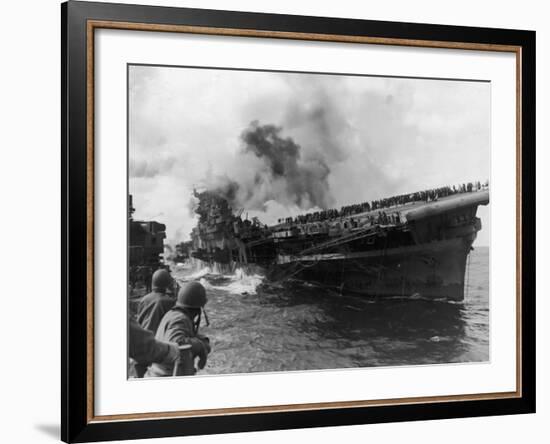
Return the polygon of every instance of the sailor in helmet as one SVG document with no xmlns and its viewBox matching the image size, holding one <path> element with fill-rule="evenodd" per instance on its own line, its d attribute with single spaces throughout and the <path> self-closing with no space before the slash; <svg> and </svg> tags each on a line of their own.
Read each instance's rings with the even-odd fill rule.
<svg viewBox="0 0 550 444">
<path fill-rule="evenodd" d="M 152 291 L 143 297 L 139 303 L 137 319 L 141 326 L 155 334 L 159 324 L 164 314 L 172 308 L 175 302 L 168 292 L 169 287 L 173 285 L 173 279 L 169 272 L 165 269 L 160 269 L 155 271 L 152 277 Z"/>
<path fill-rule="evenodd" d="M 195 358 L 198 358 L 197 369 L 203 369 L 207 361 L 207 357 L 211 350 L 209 339 L 199 333 L 202 313 L 208 326 L 208 321 L 204 307 L 207 302 L 206 290 L 199 282 L 191 281 L 179 290 L 175 306 L 165 314 L 158 327 L 156 334 L 156 340 L 165 342 L 176 343 L 182 351 L 180 361 L 175 363 L 166 362 L 162 363 L 155 363 L 148 369 L 147 377 L 192 375 L 196 373 Z"/>
</svg>

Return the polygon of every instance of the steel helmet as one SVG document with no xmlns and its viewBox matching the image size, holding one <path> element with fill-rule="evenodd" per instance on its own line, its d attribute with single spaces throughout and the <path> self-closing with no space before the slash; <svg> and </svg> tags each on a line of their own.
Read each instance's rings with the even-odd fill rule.
<svg viewBox="0 0 550 444">
<path fill-rule="evenodd" d="M 196 281 L 193 281 L 188 283 L 183 287 L 179 290 L 176 303 L 177 306 L 185 308 L 200 308 L 204 307 L 207 302 L 206 291 L 202 284 Z"/>
<path fill-rule="evenodd" d="M 165 290 L 168 286 L 172 284 L 172 278 L 169 272 L 165 269 L 158 269 L 153 273 L 152 280 L 152 288 L 155 289 Z"/>
</svg>

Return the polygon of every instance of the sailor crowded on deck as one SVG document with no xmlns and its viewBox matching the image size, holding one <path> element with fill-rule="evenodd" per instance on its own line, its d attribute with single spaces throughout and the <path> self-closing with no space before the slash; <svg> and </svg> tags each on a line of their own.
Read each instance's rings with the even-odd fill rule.
<svg viewBox="0 0 550 444">
<path fill-rule="evenodd" d="M 373 223 L 394 223 L 399 220 L 399 213 L 390 214 L 380 210 L 415 202 L 431 202 L 454 194 L 475 192 L 488 188 L 489 182 L 482 183 L 479 181 L 475 181 L 451 186 L 447 186 L 406 194 L 399 195 L 381 199 L 363 202 L 364 203 L 343 206 L 339 209 L 328 209 L 286 218 L 279 219 L 278 222 L 293 225 L 297 225 L 315 222 L 321 222 L 348 216 L 375 211 L 379 210 L 376 215 L 371 217 Z"/>
</svg>

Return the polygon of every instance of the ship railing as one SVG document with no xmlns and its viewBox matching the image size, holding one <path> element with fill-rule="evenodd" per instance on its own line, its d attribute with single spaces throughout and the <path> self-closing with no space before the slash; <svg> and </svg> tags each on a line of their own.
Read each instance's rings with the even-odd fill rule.
<svg viewBox="0 0 550 444">
<path fill-rule="evenodd" d="M 266 238 L 259 239 L 246 243 L 246 247 L 250 247 L 259 245 L 265 243 L 271 242 L 273 240 L 270 236 Z"/>
<path fill-rule="evenodd" d="M 300 252 L 297 256 L 302 256 L 317 252 L 326 249 L 335 247 L 360 239 L 377 235 L 379 232 L 378 226 L 369 226 L 371 227 L 354 232 L 315 246 L 304 250 Z"/>
</svg>

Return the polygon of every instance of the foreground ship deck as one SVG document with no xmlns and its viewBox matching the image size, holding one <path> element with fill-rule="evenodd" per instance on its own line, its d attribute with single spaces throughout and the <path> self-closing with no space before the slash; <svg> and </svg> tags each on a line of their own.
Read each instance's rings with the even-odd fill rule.
<svg viewBox="0 0 550 444">
<path fill-rule="evenodd" d="M 260 224 L 258 220 L 248 221 L 234 215 L 224 199 L 207 192 L 198 194 L 200 222 L 192 234 L 191 256 L 201 261 L 226 267 L 261 267 L 271 280 L 301 279 L 352 292 L 374 297 L 396 296 L 405 297 L 445 298 L 453 300 L 462 300 L 464 296 L 464 278 L 467 258 L 482 222 L 476 217 L 477 207 L 489 203 L 489 189 L 457 193 L 429 201 L 414 201 L 372 210 L 328 217 L 288 218 L 283 222 L 270 227 Z"/>
</svg>

